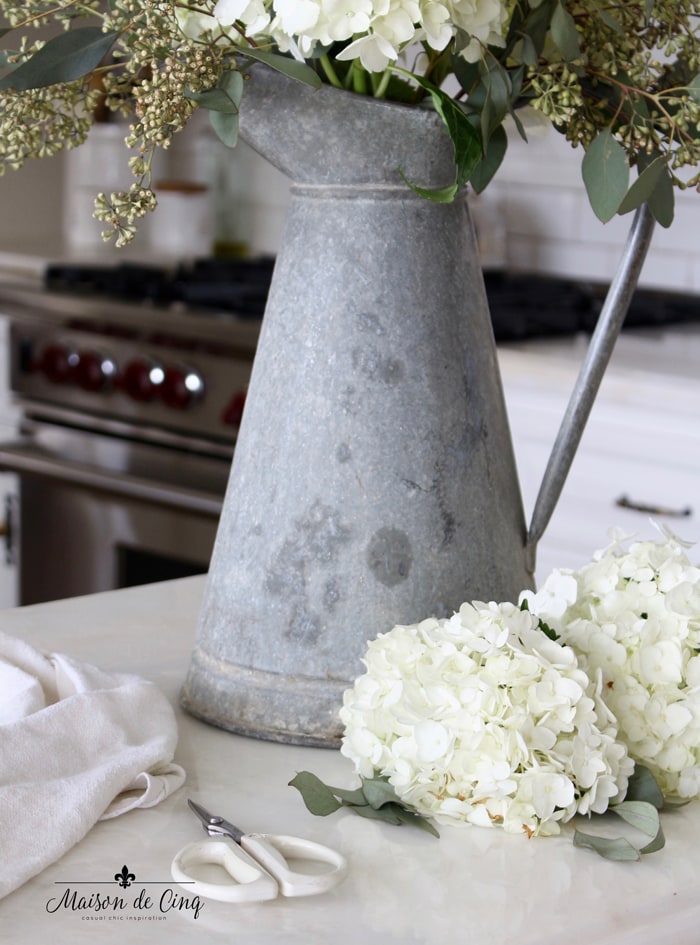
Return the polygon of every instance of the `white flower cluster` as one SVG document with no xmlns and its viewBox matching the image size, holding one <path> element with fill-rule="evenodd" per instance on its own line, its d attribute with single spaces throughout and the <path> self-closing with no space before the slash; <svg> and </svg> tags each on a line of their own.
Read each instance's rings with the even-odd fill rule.
<svg viewBox="0 0 700 945">
<path fill-rule="evenodd" d="M 450 620 L 429 619 L 413 626 L 398 626 L 369 643 L 365 661 L 367 671 L 345 695 L 340 717 L 346 729 L 341 750 L 363 777 L 387 776 L 401 801 L 441 823 L 464 823 L 502 827 L 507 831 L 554 835 L 575 813 L 604 812 L 610 800 L 624 794 L 633 765 L 618 737 L 614 720 L 600 700 L 600 689 L 579 666 L 573 649 L 547 638 L 535 616 L 513 604 L 466 603 Z"/>
<path fill-rule="evenodd" d="M 620 732 L 633 758 L 651 769 L 664 794 L 689 798 L 700 795 L 700 569 L 691 565 L 681 541 L 668 533 L 665 541 L 635 541 L 626 552 L 618 539 L 578 572 L 554 571 L 537 594 L 527 595 L 529 607 L 540 615 L 577 652 L 581 664 L 590 672 L 602 672 L 603 698 L 618 721 Z"/>
<path fill-rule="evenodd" d="M 482 44 L 503 45 L 503 32 L 513 4 L 499 0 L 217 0 L 212 16 L 225 28 L 239 22 L 250 38 L 270 37 L 282 51 L 290 51 L 299 58 L 309 58 L 316 49 L 337 42 L 349 42 L 336 58 L 340 60 L 358 59 L 368 72 L 383 72 L 390 63 L 396 62 L 402 50 L 413 44 L 424 41 L 435 50 L 442 50 L 460 33 L 467 37 L 461 54 L 472 61 L 478 58 Z"/>
</svg>

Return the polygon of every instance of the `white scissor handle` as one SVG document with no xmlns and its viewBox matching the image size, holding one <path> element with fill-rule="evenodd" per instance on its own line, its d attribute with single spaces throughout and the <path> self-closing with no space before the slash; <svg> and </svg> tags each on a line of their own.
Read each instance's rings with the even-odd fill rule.
<svg viewBox="0 0 700 945">
<path fill-rule="evenodd" d="M 294 836 L 262 834 L 245 834 L 240 841 L 242 847 L 266 870 L 274 877 L 278 884 L 280 892 L 286 897 L 307 896 L 323 893 L 337 885 L 346 875 L 348 866 L 347 861 L 340 853 L 326 846 Z M 326 864 L 331 868 L 318 872 L 299 872 L 292 869 L 288 863 L 288 859 L 304 861 L 315 864 Z"/>
<path fill-rule="evenodd" d="M 261 868 L 255 860 L 231 841 L 221 839 L 199 841 L 186 846 L 176 855 L 171 865 L 171 874 L 174 880 L 192 893 L 220 901 L 229 902 L 243 902 L 264 901 L 276 898 L 279 891 L 275 879 Z M 191 871 L 194 867 L 210 864 L 221 866 L 234 882 L 216 883 L 196 878 Z"/>
</svg>

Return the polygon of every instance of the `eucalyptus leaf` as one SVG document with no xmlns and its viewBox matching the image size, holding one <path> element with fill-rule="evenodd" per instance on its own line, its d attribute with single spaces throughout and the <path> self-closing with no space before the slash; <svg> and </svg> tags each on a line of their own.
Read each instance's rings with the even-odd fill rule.
<svg viewBox="0 0 700 945">
<path fill-rule="evenodd" d="M 609 807 L 610 812 L 615 814 L 632 826 L 652 838 L 656 837 L 660 829 L 659 812 L 655 806 L 645 801 L 625 801 Z"/>
<path fill-rule="evenodd" d="M 525 127 L 518 114 L 518 110 L 513 110 L 511 113 L 511 117 L 515 125 L 519 135 L 526 144 L 528 141 L 527 133 Z"/>
<path fill-rule="evenodd" d="M 327 786 L 316 776 L 310 772 L 304 771 L 299 773 L 288 783 L 299 791 L 308 810 L 313 814 L 319 816 L 326 816 L 339 810 L 343 805 L 334 797 L 332 790 Z"/>
<path fill-rule="evenodd" d="M 332 786 L 329 786 L 333 794 L 342 801 L 345 806 L 367 806 L 368 802 L 361 787 L 354 789 L 344 789 Z"/>
<path fill-rule="evenodd" d="M 650 163 L 639 175 L 627 192 L 618 209 L 618 213 L 622 215 L 638 208 L 650 198 L 658 183 L 660 176 L 664 169 L 665 165 L 663 157 L 659 156 Z"/>
<path fill-rule="evenodd" d="M 637 861 L 641 858 L 639 851 L 624 838 L 609 838 L 592 835 L 575 830 L 574 835 L 574 846 L 588 848 L 593 850 L 605 859 L 617 861 Z"/>
<path fill-rule="evenodd" d="M 664 228 L 668 228 L 674 220 L 675 197 L 673 183 L 668 170 L 664 167 L 654 190 L 648 199 L 647 204 L 655 220 Z"/>
<path fill-rule="evenodd" d="M 663 810 L 668 811 L 674 810 L 682 808 L 686 806 L 690 803 L 690 799 L 683 799 L 685 800 L 664 798 L 664 803 Z"/>
<path fill-rule="evenodd" d="M 604 8 L 597 5 L 597 12 L 603 22 L 611 29 L 619 35 L 624 35 L 624 30 L 619 20 L 610 13 Z"/>
<path fill-rule="evenodd" d="M 299 791 L 307 808 L 311 813 L 321 816 L 326 816 L 344 807 L 351 808 L 361 817 L 378 820 L 394 825 L 406 824 L 417 827 L 438 837 L 437 829 L 426 819 L 400 801 L 386 778 L 361 779 L 362 787 L 355 789 L 341 789 L 324 784 L 317 776 L 307 771 L 301 771 L 288 783 Z"/>
<path fill-rule="evenodd" d="M 538 56 L 543 52 L 547 36 L 550 30 L 551 22 L 558 0 L 541 0 L 541 2 L 534 4 L 530 2 L 531 9 L 526 20 L 524 31 L 531 39 Z"/>
<path fill-rule="evenodd" d="M 214 110 L 210 110 L 209 115 L 211 125 L 220 141 L 229 148 L 233 148 L 237 145 L 238 137 L 239 119 L 237 113 L 233 113 Z"/>
<path fill-rule="evenodd" d="M 440 833 L 431 821 L 413 811 L 409 810 L 400 804 L 392 804 L 391 806 L 401 823 L 419 828 L 439 839 Z"/>
<path fill-rule="evenodd" d="M 323 83 L 317 72 L 305 63 L 289 57 L 252 47 L 239 47 L 240 53 L 250 59 L 264 63 L 271 68 L 292 78 L 315 88 L 320 88 Z"/>
<path fill-rule="evenodd" d="M 688 86 L 688 92 L 690 96 L 696 103 L 700 104 L 700 75 L 697 75 L 693 80 Z"/>
<path fill-rule="evenodd" d="M 644 855 L 659 851 L 665 847 L 665 836 L 660 825 L 659 829 L 654 839 L 649 843 L 640 849 L 640 853 Z"/>
<path fill-rule="evenodd" d="M 362 778 L 362 791 L 367 803 L 372 807 L 377 809 L 390 802 L 396 802 L 398 799 L 395 791 L 392 785 L 385 778 L 371 779 L 366 779 Z"/>
<path fill-rule="evenodd" d="M 576 60 L 580 55 L 580 49 L 578 33 L 573 17 L 565 8 L 561 1 L 556 7 L 553 13 L 551 23 L 551 33 L 553 41 L 566 60 Z"/>
<path fill-rule="evenodd" d="M 238 114 L 238 107 L 227 93 L 219 87 L 217 87 L 201 92 L 188 92 L 186 97 L 196 102 L 200 106 L 209 110 L 232 114 Z"/>
<path fill-rule="evenodd" d="M 358 815 L 366 819 L 370 819 L 382 821 L 395 826 L 401 825 L 402 821 L 395 809 L 396 805 L 388 804 L 379 808 L 375 808 L 368 805 L 360 806 L 354 806 L 353 809 Z"/>
<path fill-rule="evenodd" d="M 244 80 L 242 74 L 236 70 L 232 70 L 223 74 L 217 86 L 199 93 L 188 93 L 188 97 L 195 101 L 202 107 L 215 111 L 231 114 L 238 114 L 244 86 Z"/>
<path fill-rule="evenodd" d="M 69 82 L 84 77 L 97 67 L 119 36 L 119 31 L 104 32 L 98 27 L 83 27 L 61 34 L 51 39 L 29 59 L 0 80 L 0 89 L 12 89 L 19 91 L 46 87 L 59 83 Z"/>
<path fill-rule="evenodd" d="M 519 43 L 514 50 L 514 55 L 529 67 L 533 68 L 537 66 L 538 58 L 537 50 L 531 36 L 525 33 L 521 38 Z"/>
<path fill-rule="evenodd" d="M 610 220 L 616 213 L 628 189 L 629 167 L 624 149 L 615 139 L 610 130 L 606 129 L 597 135 L 587 149 L 582 162 L 582 173 L 589 200 L 596 216 L 603 222 Z"/>
<path fill-rule="evenodd" d="M 664 807 L 665 801 L 662 792 L 650 770 L 643 765 L 635 764 L 635 769 L 629 780 L 624 801 L 644 801 L 653 805 L 658 811 Z"/>
</svg>

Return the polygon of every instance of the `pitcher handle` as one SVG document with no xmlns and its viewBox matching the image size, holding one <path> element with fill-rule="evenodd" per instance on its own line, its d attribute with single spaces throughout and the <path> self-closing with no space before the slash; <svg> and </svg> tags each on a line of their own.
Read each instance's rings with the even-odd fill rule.
<svg viewBox="0 0 700 945">
<path fill-rule="evenodd" d="M 548 524 L 561 493 L 600 385 L 639 279 L 656 223 L 648 207 L 645 203 L 637 210 L 628 235 L 626 245 L 614 278 L 609 288 L 574 389 L 572 393 L 547 464 L 534 508 L 526 542 L 528 562 L 534 572 L 536 548 Z"/>
</svg>

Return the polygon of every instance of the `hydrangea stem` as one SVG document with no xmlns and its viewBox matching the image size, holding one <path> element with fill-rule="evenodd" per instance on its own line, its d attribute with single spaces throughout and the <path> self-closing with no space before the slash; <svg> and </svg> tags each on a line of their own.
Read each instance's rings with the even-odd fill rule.
<svg viewBox="0 0 700 945">
<path fill-rule="evenodd" d="M 374 97 L 378 99 L 384 98 L 389 84 L 391 73 L 391 69 L 386 69 L 382 75 L 374 90 Z"/>
<path fill-rule="evenodd" d="M 324 54 L 319 60 L 325 74 L 330 84 L 337 88 L 343 88 L 343 86 L 335 71 L 327 54 Z"/>
</svg>

